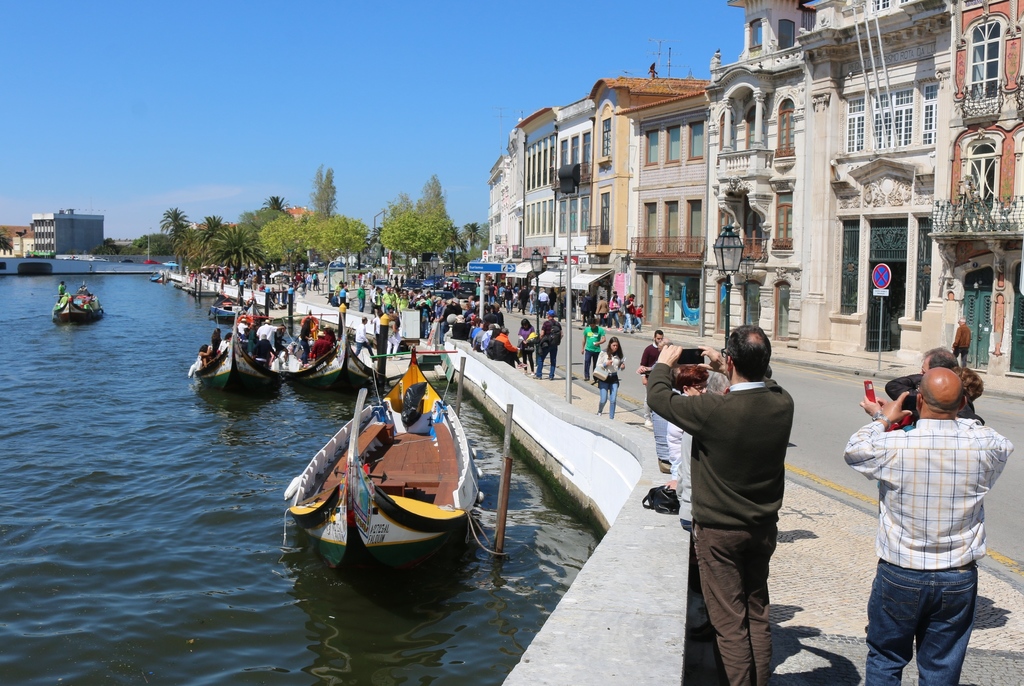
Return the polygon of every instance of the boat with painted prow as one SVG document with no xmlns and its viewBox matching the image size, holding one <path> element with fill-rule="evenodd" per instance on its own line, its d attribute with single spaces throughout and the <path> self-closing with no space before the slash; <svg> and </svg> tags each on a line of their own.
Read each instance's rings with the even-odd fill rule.
<svg viewBox="0 0 1024 686">
<path fill-rule="evenodd" d="M 285 493 L 292 517 L 314 540 L 328 564 L 339 565 L 346 553 L 339 554 L 337 524 L 345 522 L 345 549 L 358 544 L 380 563 L 395 568 L 412 568 L 436 553 L 450 541 L 465 540 L 473 509 L 479 496 L 478 475 L 461 422 L 422 375 L 413 354 L 409 369 L 382 402 L 370 408 L 363 408 L 366 389 L 360 391 L 356 415 L 314 457 L 302 474 L 294 479 Z M 342 445 L 349 446 L 344 479 L 348 502 L 342 502 L 333 490 L 341 483 Z M 325 541 L 327 522 L 336 526 L 331 538 Z M 333 507 L 333 517 L 325 517 L 324 508 Z"/>
<path fill-rule="evenodd" d="M 98 298 L 88 291 L 87 287 L 84 283 L 74 295 L 66 293 L 60 296 L 52 311 L 53 321 L 57 323 L 89 323 L 102 318 L 104 312 Z"/>
<path fill-rule="evenodd" d="M 304 367 L 297 356 L 291 355 L 280 367 L 282 375 L 285 379 L 304 386 L 317 389 L 342 391 L 355 390 L 369 386 L 373 378 L 373 370 L 355 355 L 346 331 L 343 326 L 341 340 L 328 352 Z"/>
<path fill-rule="evenodd" d="M 204 386 L 221 390 L 230 390 L 242 386 L 234 366 L 234 346 L 228 343 L 221 352 L 204 366 L 195 371 L 195 377 L 199 378 Z"/>
</svg>

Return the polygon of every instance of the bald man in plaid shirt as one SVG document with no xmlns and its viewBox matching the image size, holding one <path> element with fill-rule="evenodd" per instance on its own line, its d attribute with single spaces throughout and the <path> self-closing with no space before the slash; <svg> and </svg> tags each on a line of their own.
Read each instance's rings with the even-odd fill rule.
<svg viewBox="0 0 1024 686">
<path fill-rule="evenodd" d="M 852 436 L 844 453 L 847 464 L 879 484 L 879 524 L 876 546 L 879 561 L 868 605 L 867 658 L 865 683 L 875 686 L 898 685 L 917 641 L 917 662 L 921 684 L 958 684 L 972 629 L 977 595 L 977 562 L 986 552 L 983 499 L 1001 473 L 1013 448 L 1010 440 L 973 420 L 956 418 L 966 399 L 959 377 L 949 369 L 935 367 L 924 373 L 916 403 L 920 419 L 912 430 L 886 432 L 889 426 L 911 412 L 901 409 L 907 392 L 891 402 L 876 403 L 865 398 L 860 404 L 873 419 Z"/>
</svg>

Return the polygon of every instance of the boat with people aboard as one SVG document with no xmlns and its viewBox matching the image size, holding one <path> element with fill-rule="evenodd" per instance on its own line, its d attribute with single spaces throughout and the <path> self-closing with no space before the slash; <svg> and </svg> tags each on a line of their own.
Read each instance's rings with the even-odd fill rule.
<svg viewBox="0 0 1024 686">
<path fill-rule="evenodd" d="M 420 370 L 413 351 L 409 368 L 384 399 L 372 405 L 365 404 L 367 389 L 360 390 L 354 415 L 313 457 L 301 474 L 293 479 L 283 496 L 290 502 L 288 510 L 295 522 L 313 539 L 320 555 L 332 567 L 368 556 L 391 568 L 413 568 L 453 541 L 465 541 L 479 496 L 478 473 L 460 419 L 427 381 Z"/>
<path fill-rule="evenodd" d="M 346 391 L 355 390 L 369 386 L 374 381 L 373 369 L 356 355 L 346 329 L 342 327 L 341 338 L 328 345 L 326 351 L 309 360 L 308 364 L 303 364 L 299 356 L 293 354 L 281 361 L 279 368 L 283 377 L 287 380 L 303 386 L 324 390 Z M 319 327 L 318 337 L 334 336 L 324 327 Z M 315 344 L 311 353 L 317 348 Z"/>
<path fill-rule="evenodd" d="M 233 390 L 241 387 L 241 382 L 234 364 L 234 346 L 228 342 L 206 362 L 195 367 L 193 375 L 201 381 L 204 386 L 221 390 Z"/>
<path fill-rule="evenodd" d="M 267 321 L 268 317 L 257 315 L 241 314 L 236 317 L 232 332 L 234 368 L 238 375 L 238 380 L 243 388 L 250 391 L 271 390 L 280 386 L 282 378 L 280 373 L 273 368 L 273 356 L 272 342 L 257 340 L 253 352 L 249 353 L 249 346 L 246 334 L 258 325 Z M 271 347 L 266 351 L 264 344 Z M 244 328 L 239 326 L 244 323 Z"/>
<path fill-rule="evenodd" d="M 67 293 L 64 289 L 64 281 L 60 285 L 60 290 L 57 302 L 52 311 L 52 320 L 57 323 L 89 323 L 102 318 L 104 311 L 97 296 L 90 292 L 84 282 L 75 294 Z"/>
</svg>

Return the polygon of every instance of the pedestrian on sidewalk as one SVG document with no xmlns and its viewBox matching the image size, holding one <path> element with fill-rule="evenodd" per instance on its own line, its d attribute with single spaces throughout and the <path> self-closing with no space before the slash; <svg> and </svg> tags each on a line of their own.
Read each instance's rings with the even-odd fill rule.
<svg viewBox="0 0 1024 686">
<path fill-rule="evenodd" d="M 518 333 L 519 339 L 519 355 L 523 362 L 520 364 L 520 368 L 533 374 L 535 369 L 534 358 L 534 349 L 538 336 L 533 326 L 528 318 L 523 318 L 521 322 L 521 327 Z"/>
<path fill-rule="evenodd" d="M 770 560 L 776 548 L 778 513 L 782 503 L 785 479 L 785 459 L 793 422 L 794 406 L 792 398 L 775 381 L 764 379 L 771 357 L 770 340 L 759 326 L 746 325 L 733 330 L 723 352 L 702 346 L 709 369 L 727 374 L 731 384 L 726 395 L 701 394 L 690 388 L 685 398 L 673 393 L 672 367 L 684 349 L 668 345 L 661 350 L 648 382 L 648 401 L 652 410 L 692 435 L 695 448 L 691 461 L 693 535 L 704 597 L 716 636 L 720 676 L 729 684 L 768 684 L 772 651 L 769 613 L 768 577 Z"/>
<path fill-rule="evenodd" d="M 876 549 L 879 559 L 868 605 L 866 684 L 885 686 L 900 684 L 903 670 L 915 653 L 921 684 L 958 684 L 973 626 L 978 582 L 977 560 L 986 554 L 986 536 L 983 500 L 1003 470 L 1014 445 L 989 427 L 956 416 L 967 402 L 960 379 L 951 369 L 933 368 L 924 372 L 916 402 L 920 417 L 914 431 L 886 431 L 910 412 L 902 407 L 907 391 L 893 402 L 876 402 L 866 397 L 859 403 L 872 420 L 852 436 L 843 455 L 848 465 L 879 484 L 879 510 Z"/>
<path fill-rule="evenodd" d="M 548 359 L 550 363 L 549 380 L 553 380 L 557 361 L 558 346 L 562 337 L 562 330 L 561 325 L 555 318 L 555 310 L 548 310 L 546 320 L 542 325 L 537 357 L 536 378 L 543 378 L 544 359 Z"/>
<path fill-rule="evenodd" d="M 612 337 L 609 341 L 606 349 L 599 354 L 596 365 L 604 372 L 604 379 L 598 378 L 598 383 L 600 395 L 597 415 L 601 416 L 606 403 L 609 402 L 609 419 L 614 419 L 619 381 L 618 372 L 624 368 L 624 354 L 617 337 Z"/>
<path fill-rule="evenodd" d="M 957 328 L 952 346 L 952 352 L 954 356 L 958 358 L 960 367 L 967 367 L 967 359 L 972 337 L 972 333 L 966 322 L 965 318 L 961 317 L 958 322 L 958 328 Z"/>
<path fill-rule="evenodd" d="M 654 331 L 653 342 L 643 350 L 639 366 L 636 373 L 642 376 L 642 382 L 645 387 L 648 385 L 648 377 L 656 362 L 661 348 L 664 342 L 664 332 L 659 329 Z M 653 428 L 653 421 L 652 412 L 645 396 L 643 411 L 645 422 L 645 427 L 649 428 Z"/>
<path fill-rule="evenodd" d="M 584 358 L 584 381 L 590 382 L 590 369 L 596 365 L 598 357 L 601 353 L 601 347 L 605 342 L 605 329 L 598 326 L 596 318 L 591 317 L 589 321 L 589 325 L 584 331 L 584 339 L 581 354 Z"/>
</svg>

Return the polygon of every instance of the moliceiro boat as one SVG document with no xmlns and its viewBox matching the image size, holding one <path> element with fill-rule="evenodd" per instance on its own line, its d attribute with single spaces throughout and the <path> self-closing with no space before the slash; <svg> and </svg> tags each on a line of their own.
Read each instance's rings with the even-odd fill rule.
<svg viewBox="0 0 1024 686">
<path fill-rule="evenodd" d="M 335 390 L 346 391 L 367 387 L 373 379 L 373 370 L 355 354 L 346 330 L 342 326 L 342 337 L 331 350 L 304 366 L 296 355 L 289 355 L 286 361 L 275 362 L 285 379 L 304 386 L 325 390 Z"/>
<path fill-rule="evenodd" d="M 317 549 L 331 567 L 355 556 L 349 548 L 361 548 L 381 564 L 397 568 L 411 568 L 424 561 L 450 541 L 465 540 L 472 509 L 479 499 L 478 473 L 460 420 L 424 378 L 413 355 L 408 371 L 380 404 L 365 406 L 366 390 L 360 390 L 354 415 L 313 458 L 302 473 L 293 480 L 284 494 L 294 521 L 316 542 Z"/>
<path fill-rule="evenodd" d="M 103 309 L 97 297 L 89 292 L 84 282 L 75 295 L 67 294 L 61 295 L 54 307 L 52 313 L 53 321 L 59 323 L 88 323 L 100 319 L 103 315 Z"/>
</svg>

